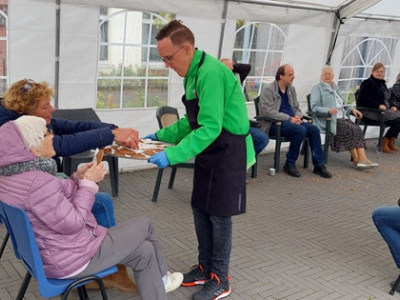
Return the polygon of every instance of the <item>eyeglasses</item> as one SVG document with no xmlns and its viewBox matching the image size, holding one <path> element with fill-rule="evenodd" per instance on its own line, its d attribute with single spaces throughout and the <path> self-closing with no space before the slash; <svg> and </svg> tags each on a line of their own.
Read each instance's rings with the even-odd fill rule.
<svg viewBox="0 0 400 300">
<path fill-rule="evenodd" d="M 35 82 L 34 80 L 30 79 L 29 78 L 25 84 L 24 84 L 23 88 L 23 92 L 24 94 L 32 88 L 32 84 L 36 83 Z"/>
<path fill-rule="evenodd" d="M 51 129 L 47 129 L 47 131 L 44 135 L 44 137 L 51 135 L 53 135 L 53 131 Z"/>
<path fill-rule="evenodd" d="M 160 57 L 160 60 L 164 62 L 165 63 L 166 63 L 170 64 L 172 59 L 174 55 L 178 53 L 179 51 L 185 47 L 184 45 L 182 46 L 176 51 L 171 55 L 170 56 Z"/>
</svg>

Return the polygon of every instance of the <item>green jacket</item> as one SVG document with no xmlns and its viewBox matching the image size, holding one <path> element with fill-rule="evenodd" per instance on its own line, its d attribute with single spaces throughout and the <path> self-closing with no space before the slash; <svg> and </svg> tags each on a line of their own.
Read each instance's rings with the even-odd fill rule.
<svg viewBox="0 0 400 300">
<path fill-rule="evenodd" d="M 157 131 L 156 135 L 159 140 L 178 145 L 174 147 L 165 148 L 165 151 L 171 165 L 184 162 L 194 157 L 199 154 L 204 150 L 220 135 L 222 128 L 234 134 L 248 134 L 249 130 L 249 122 L 244 97 L 239 82 L 232 72 L 223 64 L 215 58 L 210 55 L 206 55 L 205 59 L 198 72 L 197 86 L 195 92 L 195 79 L 201 57 L 202 51 L 196 50 L 187 75 L 184 80 L 186 99 L 191 100 L 195 98 L 195 93 L 197 92 L 200 107 L 198 118 L 199 128 L 194 130 L 191 129 L 186 115 L 177 122 L 168 127 Z M 253 144 L 250 133 L 246 138 L 247 160 L 247 166 L 248 168 L 255 163 L 255 156 Z"/>
</svg>

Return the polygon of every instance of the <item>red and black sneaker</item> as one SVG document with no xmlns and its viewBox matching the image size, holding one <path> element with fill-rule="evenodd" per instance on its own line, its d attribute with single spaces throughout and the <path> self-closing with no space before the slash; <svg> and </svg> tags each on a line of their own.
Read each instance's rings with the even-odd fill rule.
<svg viewBox="0 0 400 300">
<path fill-rule="evenodd" d="M 231 291 L 231 289 L 229 285 L 229 274 L 224 280 L 220 280 L 220 279 L 216 274 L 212 273 L 210 278 L 204 285 L 202 289 L 192 295 L 192 300 L 218 300 L 226 297 L 230 295 Z"/>
<path fill-rule="evenodd" d="M 200 264 L 193 266 L 189 272 L 187 273 L 183 273 L 184 277 L 183 281 L 181 285 L 184 286 L 189 287 L 193 286 L 202 285 L 208 280 L 210 279 L 210 275 L 209 273 L 205 273 L 201 264 Z"/>
</svg>

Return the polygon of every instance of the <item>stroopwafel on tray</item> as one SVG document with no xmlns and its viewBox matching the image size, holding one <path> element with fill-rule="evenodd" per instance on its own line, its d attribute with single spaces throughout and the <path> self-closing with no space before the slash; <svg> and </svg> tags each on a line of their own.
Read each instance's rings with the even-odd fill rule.
<svg viewBox="0 0 400 300">
<path fill-rule="evenodd" d="M 135 159 L 147 159 L 151 156 L 163 150 L 167 147 L 172 145 L 163 142 L 148 140 L 142 140 L 142 143 L 139 143 L 139 149 L 133 149 L 125 147 L 121 145 L 115 144 L 108 146 L 103 148 L 105 154 L 113 155 L 119 157 Z"/>
</svg>

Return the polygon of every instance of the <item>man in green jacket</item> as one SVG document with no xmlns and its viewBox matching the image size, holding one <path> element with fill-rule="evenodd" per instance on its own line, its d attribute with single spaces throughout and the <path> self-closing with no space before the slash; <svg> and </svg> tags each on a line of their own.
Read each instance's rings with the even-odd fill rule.
<svg viewBox="0 0 400 300">
<path fill-rule="evenodd" d="M 154 139 L 176 144 L 153 156 L 148 160 L 160 168 L 184 162 L 195 156 L 195 164 L 192 197 L 191 201 L 198 244 L 198 264 L 184 275 L 183 286 L 205 285 L 201 290 L 193 294 L 192 300 L 205 300 L 220 299 L 229 295 L 231 291 L 229 284 L 229 263 L 232 244 L 232 216 L 244 213 L 246 208 L 246 171 L 255 161 L 254 147 L 249 132 L 249 124 L 246 107 L 239 81 L 229 69 L 215 58 L 196 48 L 194 34 L 180 21 L 174 20 L 164 26 L 156 36 L 158 53 L 166 66 L 174 70 L 180 76 L 184 78 L 185 95 L 181 98 L 186 110 L 185 117 L 172 125 L 147 136 Z"/>
</svg>

